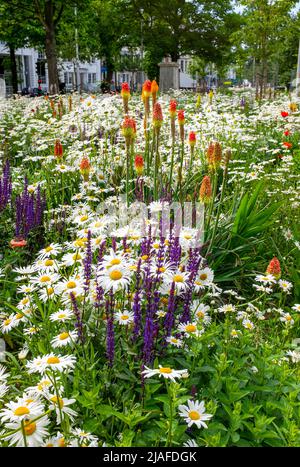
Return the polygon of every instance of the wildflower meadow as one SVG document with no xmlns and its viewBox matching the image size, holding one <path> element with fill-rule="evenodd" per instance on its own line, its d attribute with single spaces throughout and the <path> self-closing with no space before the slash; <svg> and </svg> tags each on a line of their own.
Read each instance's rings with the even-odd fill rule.
<svg viewBox="0 0 300 467">
<path fill-rule="evenodd" d="M 57 447 L 215 447 L 300 446 L 300 334 L 300 230 L 299 226 L 300 156 L 300 99 L 283 91 L 258 100 L 251 88 L 231 88 L 202 95 L 183 90 L 160 92 L 156 81 L 145 80 L 142 96 L 124 82 L 120 95 L 76 94 L 0 100 L 0 346 L 0 446 Z"/>
</svg>

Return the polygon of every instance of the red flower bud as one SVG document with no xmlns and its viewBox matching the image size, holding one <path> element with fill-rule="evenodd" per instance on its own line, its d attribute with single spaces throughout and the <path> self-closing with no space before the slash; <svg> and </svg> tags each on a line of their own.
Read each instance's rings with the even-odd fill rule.
<svg viewBox="0 0 300 467">
<path fill-rule="evenodd" d="M 270 262 L 266 270 L 266 273 L 269 274 L 273 275 L 277 281 L 281 276 L 281 270 L 280 263 L 277 257 L 274 257 Z"/>
<path fill-rule="evenodd" d="M 134 164 L 135 168 L 136 171 L 138 176 L 141 176 L 143 173 L 144 161 L 142 156 L 140 155 L 136 155 Z"/>
</svg>

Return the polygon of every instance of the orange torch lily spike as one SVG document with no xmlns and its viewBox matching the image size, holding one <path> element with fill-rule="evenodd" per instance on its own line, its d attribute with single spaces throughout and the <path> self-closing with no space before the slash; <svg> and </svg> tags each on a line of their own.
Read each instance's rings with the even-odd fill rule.
<svg viewBox="0 0 300 467">
<path fill-rule="evenodd" d="M 127 82 L 123 82 L 125 83 L 122 83 L 121 95 L 123 100 L 124 112 L 126 115 L 128 112 L 128 104 L 130 96 L 130 88 Z"/>
</svg>

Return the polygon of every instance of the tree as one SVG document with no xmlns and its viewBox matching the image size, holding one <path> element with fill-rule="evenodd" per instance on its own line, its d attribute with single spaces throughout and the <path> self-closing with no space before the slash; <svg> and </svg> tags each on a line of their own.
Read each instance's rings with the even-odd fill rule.
<svg viewBox="0 0 300 467">
<path fill-rule="evenodd" d="M 44 44 L 47 61 L 49 84 L 49 94 L 57 94 L 59 91 L 59 85 L 57 65 L 57 53 L 56 34 L 59 23 L 65 11 L 70 7 L 74 7 L 77 3 L 73 0 L 2 0 L 3 4 L 10 9 L 11 17 L 19 19 L 19 27 L 22 31 L 27 22 L 35 28 L 39 28 Z M 29 37 L 29 43 L 32 43 Z"/>
<path fill-rule="evenodd" d="M 21 12 L 14 9 L 10 3 L 2 3 L 0 6 L 0 40 L 6 44 L 9 51 L 10 60 L 11 82 L 13 89 L 13 93 L 17 93 L 18 89 L 18 73 L 16 55 L 16 49 L 29 45 L 30 41 L 39 41 L 39 32 L 35 26 L 31 22 L 27 21 L 23 22 L 23 17 Z"/>
<path fill-rule="evenodd" d="M 234 38 L 236 43 L 240 47 L 248 52 L 248 57 L 255 61 L 255 83 L 258 90 L 260 98 L 262 99 L 270 73 L 270 66 L 278 57 L 278 51 L 282 49 L 282 42 L 284 42 L 287 31 L 292 27 L 292 10 L 297 0 L 243 0 L 239 3 L 244 7 L 243 15 L 244 27 L 236 32 Z"/>
</svg>

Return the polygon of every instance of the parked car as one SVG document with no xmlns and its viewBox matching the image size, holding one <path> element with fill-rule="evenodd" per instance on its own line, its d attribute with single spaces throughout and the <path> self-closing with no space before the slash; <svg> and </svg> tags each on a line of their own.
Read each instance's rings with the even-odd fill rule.
<svg viewBox="0 0 300 467">
<path fill-rule="evenodd" d="M 43 90 L 35 87 L 33 88 L 29 88 L 27 87 L 22 89 L 21 94 L 23 96 L 35 97 L 40 96 L 45 94 Z"/>
</svg>

